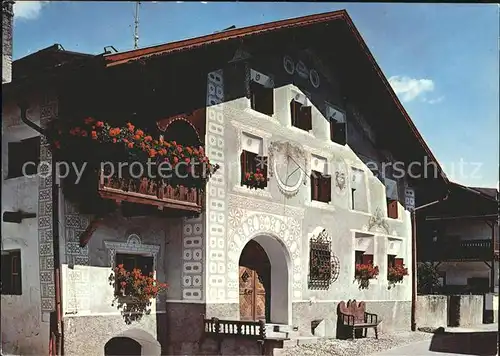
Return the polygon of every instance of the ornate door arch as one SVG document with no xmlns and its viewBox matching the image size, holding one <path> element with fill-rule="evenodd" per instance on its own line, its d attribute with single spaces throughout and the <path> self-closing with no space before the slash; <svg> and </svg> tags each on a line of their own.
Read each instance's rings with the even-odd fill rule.
<svg viewBox="0 0 500 356">
<path fill-rule="evenodd" d="M 251 239 L 245 246 L 241 254 L 239 264 L 239 293 L 240 315 L 240 320 L 245 321 L 270 320 L 271 274 L 271 268 L 269 259 L 266 253 L 260 244 Z"/>
</svg>

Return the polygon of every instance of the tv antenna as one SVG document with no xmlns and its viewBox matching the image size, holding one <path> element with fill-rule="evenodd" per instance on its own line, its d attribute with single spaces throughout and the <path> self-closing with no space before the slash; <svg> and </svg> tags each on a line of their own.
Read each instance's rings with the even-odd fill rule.
<svg viewBox="0 0 500 356">
<path fill-rule="evenodd" d="M 134 17 L 134 49 L 137 49 L 139 46 L 139 8 L 141 3 L 140 1 L 136 1 Z"/>
</svg>

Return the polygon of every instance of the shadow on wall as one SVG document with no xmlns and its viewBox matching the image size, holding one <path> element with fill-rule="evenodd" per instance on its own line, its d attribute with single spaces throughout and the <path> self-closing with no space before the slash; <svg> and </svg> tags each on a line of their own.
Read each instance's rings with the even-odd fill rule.
<svg viewBox="0 0 500 356">
<path fill-rule="evenodd" d="M 455 333 L 445 332 L 441 334 L 434 334 L 428 351 L 455 354 L 475 355 L 488 356 L 497 354 L 498 340 L 498 333 L 494 331 L 490 332 L 473 332 L 467 333 L 461 332 Z"/>
</svg>

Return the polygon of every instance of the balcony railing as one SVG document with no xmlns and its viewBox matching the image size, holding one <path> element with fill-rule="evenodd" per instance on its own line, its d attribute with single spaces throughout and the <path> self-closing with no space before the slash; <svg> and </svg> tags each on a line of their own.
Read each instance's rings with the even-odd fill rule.
<svg viewBox="0 0 500 356">
<path fill-rule="evenodd" d="M 436 261 L 491 261 L 494 257 L 494 251 L 492 241 L 489 239 L 483 239 L 479 240 L 438 241 L 430 244 L 417 253 L 420 255 L 419 260 Z"/>
<path fill-rule="evenodd" d="M 141 178 L 131 178 L 125 177 L 119 178 L 118 176 L 106 177 L 102 171 L 99 177 L 99 185 L 98 190 L 99 194 L 102 198 L 114 200 L 119 203 L 123 201 L 133 203 L 157 206 L 161 210 L 165 208 L 181 210 L 198 213 L 201 212 L 203 195 L 201 189 L 197 188 L 192 188 L 180 185 L 173 186 L 164 182 L 159 182 L 145 177 Z"/>
</svg>

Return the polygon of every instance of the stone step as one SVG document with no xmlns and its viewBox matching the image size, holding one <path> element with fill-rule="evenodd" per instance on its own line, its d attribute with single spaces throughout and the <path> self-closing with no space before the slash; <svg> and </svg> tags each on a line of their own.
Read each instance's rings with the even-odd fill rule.
<svg viewBox="0 0 500 356">
<path fill-rule="evenodd" d="M 287 340 L 283 342 L 283 348 L 287 348 L 301 345 L 310 344 L 314 344 L 318 342 L 320 338 L 319 337 L 311 336 L 298 336 L 294 337 L 289 339 L 291 340 Z"/>
<path fill-rule="evenodd" d="M 289 333 L 280 331 L 270 331 L 266 330 L 266 338 L 284 339 L 288 339 L 289 337 Z"/>
</svg>

